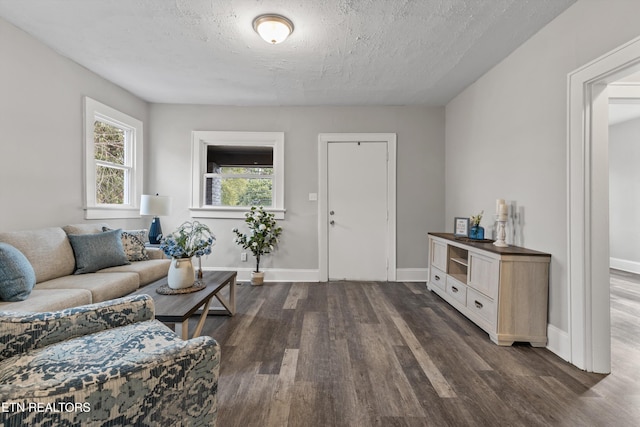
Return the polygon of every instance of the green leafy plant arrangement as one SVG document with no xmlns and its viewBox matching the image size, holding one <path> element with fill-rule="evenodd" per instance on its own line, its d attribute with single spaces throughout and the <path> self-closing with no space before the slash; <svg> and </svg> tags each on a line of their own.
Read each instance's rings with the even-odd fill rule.
<svg viewBox="0 0 640 427">
<path fill-rule="evenodd" d="M 478 215 L 472 216 L 470 218 L 470 222 L 472 226 L 479 226 L 483 215 L 484 211 L 481 211 Z"/>
<path fill-rule="evenodd" d="M 260 272 L 259 268 L 261 256 L 272 252 L 278 242 L 278 238 L 283 230 L 277 224 L 273 213 L 266 212 L 262 206 L 258 207 L 252 206 L 249 212 L 245 213 L 245 222 L 249 229 L 249 233 L 241 233 L 236 227 L 232 230 L 236 236 L 234 241 L 244 249 L 249 249 L 253 254 L 256 259 L 256 268 L 255 272 Z"/>
<path fill-rule="evenodd" d="M 203 255 L 209 255 L 216 240 L 208 226 L 197 221 L 187 221 L 178 227 L 175 231 L 164 238 L 161 243 L 160 248 L 167 256 L 174 258 L 190 258 L 194 256 L 199 257 Z"/>
</svg>

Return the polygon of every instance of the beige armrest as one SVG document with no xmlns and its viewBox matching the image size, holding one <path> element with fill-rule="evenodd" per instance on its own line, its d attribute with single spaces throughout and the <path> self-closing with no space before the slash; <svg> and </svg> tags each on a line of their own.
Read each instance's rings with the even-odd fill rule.
<svg viewBox="0 0 640 427">
<path fill-rule="evenodd" d="M 149 259 L 162 259 L 166 258 L 163 252 L 163 251 L 158 248 L 152 247 L 146 247 L 146 249 Z"/>
</svg>

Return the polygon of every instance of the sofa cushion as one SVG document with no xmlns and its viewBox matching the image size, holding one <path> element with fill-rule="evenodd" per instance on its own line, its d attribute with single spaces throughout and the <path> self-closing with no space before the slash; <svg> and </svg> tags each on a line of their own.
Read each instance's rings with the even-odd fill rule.
<svg viewBox="0 0 640 427">
<path fill-rule="evenodd" d="M 124 229 L 123 232 L 134 235 L 139 239 L 142 241 L 143 245 L 147 243 L 148 243 L 149 239 L 148 238 L 148 229 Z"/>
<path fill-rule="evenodd" d="M 120 272 L 119 273 L 99 274 L 71 275 L 64 277 L 37 284 L 34 290 L 41 289 L 58 289 L 62 290 L 71 289 L 85 289 L 91 292 L 91 302 L 95 303 L 121 297 L 137 290 L 139 286 L 139 277 L 136 273 Z"/>
<path fill-rule="evenodd" d="M 81 234 L 77 235 L 71 234 L 68 235 L 75 256 L 76 264 L 76 269 L 74 274 L 92 273 L 104 268 L 128 264 L 129 262 L 123 249 L 121 237 L 122 229 L 92 234 Z"/>
<path fill-rule="evenodd" d="M 162 250 L 157 247 L 148 247 L 146 252 L 150 260 L 155 259 L 168 259 L 164 254 Z"/>
<path fill-rule="evenodd" d="M 122 231 L 122 244 L 126 254 L 129 261 L 141 261 L 148 260 L 149 258 L 146 251 L 144 242 L 141 234 L 134 234 L 128 231 Z"/>
<path fill-rule="evenodd" d="M 147 230 L 123 230 L 121 235 L 123 248 L 129 261 L 143 261 L 149 259 L 144 243 L 146 238 Z M 104 232 L 113 230 L 105 226 L 101 229 Z"/>
<path fill-rule="evenodd" d="M 61 310 L 78 306 L 92 303 L 92 295 L 91 291 L 84 289 L 38 289 L 37 285 L 32 291 L 28 299 L 24 301 L 12 302 L 0 302 L 0 311 L 29 312 L 44 312 Z"/>
<path fill-rule="evenodd" d="M 132 262 L 131 264 L 103 269 L 98 272 L 101 273 L 124 272 L 136 272 L 139 276 L 140 287 L 144 286 L 163 277 L 167 276 L 171 260 L 167 259 L 154 259 L 146 261 Z"/>
<path fill-rule="evenodd" d="M 29 295 L 36 281 L 36 277 L 33 268 L 25 256 L 17 249 L 9 244 L 0 242 L 0 300 L 12 302 L 25 300 Z"/>
<path fill-rule="evenodd" d="M 95 234 L 103 231 L 103 227 L 107 227 L 107 223 L 82 223 L 78 224 L 74 224 L 66 225 L 62 227 L 66 234 Z"/>
<path fill-rule="evenodd" d="M 34 269 L 36 277 L 36 283 L 44 282 L 48 280 L 73 274 L 75 266 L 75 261 L 74 254 L 66 234 L 62 228 L 58 227 L 22 231 L 8 232 L 0 233 L 0 241 L 12 245 L 25 255 Z"/>
</svg>

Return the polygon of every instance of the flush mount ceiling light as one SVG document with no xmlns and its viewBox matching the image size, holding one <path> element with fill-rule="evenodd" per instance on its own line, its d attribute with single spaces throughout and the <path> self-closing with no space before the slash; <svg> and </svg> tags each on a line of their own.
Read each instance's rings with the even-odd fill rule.
<svg viewBox="0 0 640 427">
<path fill-rule="evenodd" d="M 292 22 L 284 16 L 273 14 L 266 14 L 258 16 L 254 19 L 253 24 L 254 30 L 267 42 L 273 44 L 278 44 L 285 40 L 293 31 L 294 27 Z"/>
</svg>

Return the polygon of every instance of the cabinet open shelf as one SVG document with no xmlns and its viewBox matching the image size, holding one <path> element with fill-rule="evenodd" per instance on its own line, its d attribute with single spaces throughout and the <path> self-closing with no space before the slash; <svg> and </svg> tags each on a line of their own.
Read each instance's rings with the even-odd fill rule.
<svg viewBox="0 0 640 427">
<path fill-rule="evenodd" d="M 448 274 L 463 284 L 467 284 L 468 266 L 468 250 L 463 248 L 450 245 L 448 245 L 448 266 L 447 270 Z"/>
<path fill-rule="evenodd" d="M 454 262 L 459 264 L 465 267 L 468 267 L 468 263 L 467 259 L 459 258 L 450 258 L 452 262 Z"/>
<path fill-rule="evenodd" d="M 466 283 L 467 281 L 467 274 L 453 273 L 454 274 L 449 274 L 449 276 L 453 277 L 453 278 L 462 283 Z"/>
</svg>

